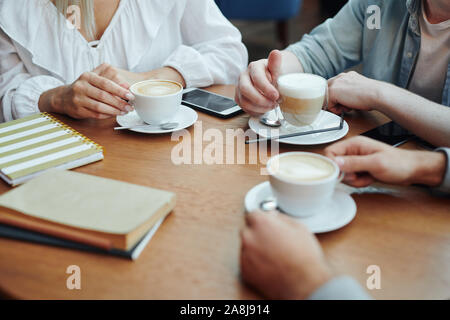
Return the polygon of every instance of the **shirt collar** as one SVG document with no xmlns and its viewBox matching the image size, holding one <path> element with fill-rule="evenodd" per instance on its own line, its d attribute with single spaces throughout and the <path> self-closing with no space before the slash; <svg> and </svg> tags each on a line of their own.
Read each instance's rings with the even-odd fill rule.
<svg viewBox="0 0 450 320">
<path fill-rule="evenodd" d="M 419 17 L 421 5 L 421 0 L 407 0 L 406 3 L 407 8 L 410 14 L 409 27 L 417 36 L 420 36 L 420 30 Z"/>
</svg>

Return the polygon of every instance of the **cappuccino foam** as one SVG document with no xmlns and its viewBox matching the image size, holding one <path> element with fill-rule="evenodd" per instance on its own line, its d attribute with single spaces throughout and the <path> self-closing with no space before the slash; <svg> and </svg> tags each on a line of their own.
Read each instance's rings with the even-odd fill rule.
<svg viewBox="0 0 450 320">
<path fill-rule="evenodd" d="M 328 178 L 334 174 L 336 170 L 334 166 L 329 162 L 318 157 L 306 155 L 292 155 L 288 156 L 280 157 L 273 163 L 271 167 L 275 176 L 294 182 L 307 182 L 316 181 Z"/>
<path fill-rule="evenodd" d="M 297 99 L 317 99 L 322 97 L 326 95 L 327 81 L 323 78 L 311 74 L 301 73 L 295 73 L 293 74 L 289 74 L 282 76 L 278 80 L 278 88 L 281 94 L 281 95 Z"/>
<path fill-rule="evenodd" d="M 162 81 L 160 82 L 155 82 L 145 83 L 135 89 L 138 93 L 143 95 L 150 96 L 164 96 L 174 94 L 180 91 L 181 90 L 180 86 L 175 83 L 171 82 L 168 82 Z"/>
</svg>

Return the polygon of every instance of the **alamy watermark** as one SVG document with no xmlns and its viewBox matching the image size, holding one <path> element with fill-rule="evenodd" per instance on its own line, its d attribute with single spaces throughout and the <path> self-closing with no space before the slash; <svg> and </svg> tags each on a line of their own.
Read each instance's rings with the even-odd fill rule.
<svg viewBox="0 0 450 320">
<path fill-rule="evenodd" d="M 375 5 L 371 5 L 367 8 L 366 13 L 371 16 L 367 17 L 366 25 L 369 30 L 380 30 L 381 28 L 381 9 L 379 6 Z"/>
<path fill-rule="evenodd" d="M 69 274 L 66 281 L 66 286 L 68 290 L 81 290 L 81 270 L 79 266 L 77 265 L 69 265 L 66 270 L 66 273 Z"/>
<path fill-rule="evenodd" d="M 377 289 L 377 290 L 381 289 L 381 268 L 377 265 L 371 265 L 367 267 L 366 272 L 368 274 L 370 274 L 366 282 L 366 285 L 367 289 L 372 290 Z"/>
<path fill-rule="evenodd" d="M 66 11 L 67 18 L 66 19 L 66 27 L 70 29 L 77 29 L 77 30 L 81 29 L 81 10 L 79 6 L 77 5 L 69 5 Z"/>
<path fill-rule="evenodd" d="M 257 135 L 253 130 L 249 129 L 245 131 L 242 129 L 225 129 L 225 132 L 216 128 L 203 129 L 203 121 L 199 121 L 194 124 L 193 135 L 186 129 L 172 133 L 171 141 L 179 142 L 172 148 L 171 155 L 172 163 L 176 165 L 230 165 L 235 164 L 242 165 L 247 164 L 254 165 L 267 163 L 270 157 L 279 154 L 279 141 L 275 139 L 270 141 L 264 140 L 257 143 L 245 144 L 246 139 L 257 139 Z M 259 133 L 268 136 L 279 136 L 279 130 L 275 128 L 271 130 L 267 129 Z M 267 175 L 266 171 L 263 167 L 260 174 Z"/>
</svg>

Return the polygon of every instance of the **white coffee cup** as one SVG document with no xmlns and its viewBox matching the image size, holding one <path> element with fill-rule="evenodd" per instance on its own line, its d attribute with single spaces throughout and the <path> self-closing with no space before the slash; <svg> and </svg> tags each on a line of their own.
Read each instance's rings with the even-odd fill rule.
<svg viewBox="0 0 450 320">
<path fill-rule="evenodd" d="M 183 86 L 177 82 L 169 80 L 148 80 L 139 82 L 131 86 L 130 90 L 135 97 L 135 100 L 131 102 L 140 118 L 145 122 L 152 125 L 158 125 L 163 123 L 170 122 L 180 109 L 183 91 Z"/>
<path fill-rule="evenodd" d="M 267 169 L 269 174 L 269 178 L 273 194 L 277 200 L 278 206 L 281 210 L 290 215 L 297 217 L 307 217 L 320 213 L 333 196 L 336 186 L 341 180 L 339 168 L 335 162 L 328 158 L 314 153 L 302 152 L 288 152 L 272 157 L 267 164 Z"/>
</svg>

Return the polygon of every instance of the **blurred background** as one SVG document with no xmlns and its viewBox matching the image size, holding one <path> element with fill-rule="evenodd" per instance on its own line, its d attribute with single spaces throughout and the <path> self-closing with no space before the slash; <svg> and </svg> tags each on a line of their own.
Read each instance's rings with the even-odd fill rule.
<svg viewBox="0 0 450 320">
<path fill-rule="evenodd" d="M 215 0 L 219 7 L 227 18 L 229 18 L 235 26 L 239 28 L 243 36 L 243 40 L 247 47 L 249 52 L 249 61 L 259 60 L 267 57 L 271 50 L 276 49 L 284 49 L 288 44 L 296 42 L 300 40 L 304 34 L 310 32 L 313 28 L 329 18 L 334 16 L 348 0 Z"/>
</svg>

